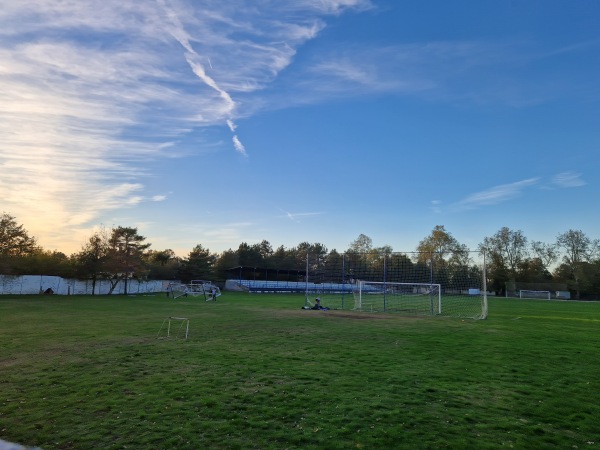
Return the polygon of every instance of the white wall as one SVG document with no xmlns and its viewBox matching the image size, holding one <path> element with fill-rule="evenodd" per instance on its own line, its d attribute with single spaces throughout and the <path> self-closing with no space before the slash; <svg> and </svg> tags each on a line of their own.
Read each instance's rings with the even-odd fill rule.
<svg viewBox="0 0 600 450">
<path fill-rule="evenodd" d="M 33 275 L 14 276 L 0 275 L 0 295 L 5 294 L 38 294 L 49 288 L 53 290 L 55 294 L 63 295 L 74 294 L 80 295 L 85 294 L 92 294 L 92 282 L 88 280 L 65 279 L 57 276 Z M 128 294 L 162 292 L 166 292 L 169 281 L 159 280 L 146 281 L 128 280 Z M 110 287 L 110 282 L 106 280 L 97 280 L 95 288 L 95 294 L 102 295 L 108 294 Z M 124 284 L 121 280 L 114 289 L 113 294 L 124 294 Z"/>
</svg>

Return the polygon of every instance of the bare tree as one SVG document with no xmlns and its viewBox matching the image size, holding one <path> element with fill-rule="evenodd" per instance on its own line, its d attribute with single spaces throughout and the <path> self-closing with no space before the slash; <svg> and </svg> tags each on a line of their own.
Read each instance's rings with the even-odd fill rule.
<svg viewBox="0 0 600 450">
<path fill-rule="evenodd" d="M 558 256 L 558 250 L 556 244 L 550 244 L 539 241 L 531 241 L 531 252 L 533 256 L 539 259 L 543 267 L 548 270 L 551 265 L 557 260 Z"/>
<path fill-rule="evenodd" d="M 366 253 L 372 249 L 372 240 L 370 237 L 363 234 L 360 234 L 350 245 L 348 250 L 352 252 L 361 253 Z"/>
<path fill-rule="evenodd" d="M 590 262 L 597 257 L 600 250 L 600 242 L 598 239 L 592 240 L 583 231 L 571 229 L 557 236 L 556 246 L 562 251 L 562 258 L 563 262 L 574 282 L 574 286 L 576 293 L 576 298 L 580 298 L 581 290 L 581 284 L 584 278 L 584 265 Z"/>
<path fill-rule="evenodd" d="M 507 227 L 503 227 L 497 233 L 490 237 L 485 237 L 483 241 L 479 246 L 480 250 L 485 250 L 492 260 L 492 264 L 496 265 L 504 269 L 512 276 L 516 275 L 519 267 L 528 256 L 527 243 L 527 239 L 521 230 L 512 231 Z"/>
</svg>

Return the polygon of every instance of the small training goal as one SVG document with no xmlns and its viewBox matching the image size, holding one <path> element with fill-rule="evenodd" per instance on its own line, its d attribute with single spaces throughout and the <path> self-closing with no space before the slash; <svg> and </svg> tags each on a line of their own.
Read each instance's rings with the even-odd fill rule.
<svg viewBox="0 0 600 450">
<path fill-rule="evenodd" d="M 551 299 L 551 292 L 547 290 L 519 290 L 519 298 L 524 299 Z"/>
<path fill-rule="evenodd" d="M 163 322 L 161 326 L 157 335 L 157 338 L 162 339 L 188 339 L 189 331 L 189 318 L 185 317 L 175 317 L 171 316 L 166 318 Z"/>
<path fill-rule="evenodd" d="M 204 280 L 192 280 L 191 282 L 186 284 L 180 283 L 171 283 L 169 286 L 169 294 L 174 300 L 182 297 L 187 297 L 202 298 L 206 301 L 216 301 L 221 294 L 220 288 L 210 281 Z"/>
</svg>

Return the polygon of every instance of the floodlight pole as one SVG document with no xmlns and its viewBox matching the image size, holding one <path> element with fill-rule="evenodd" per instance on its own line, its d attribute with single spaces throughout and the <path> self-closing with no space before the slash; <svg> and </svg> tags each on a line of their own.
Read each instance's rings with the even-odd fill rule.
<svg viewBox="0 0 600 450">
<path fill-rule="evenodd" d="M 433 269 L 434 261 L 434 254 L 432 251 L 430 254 L 430 286 L 429 290 L 430 298 L 430 303 L 431 315 L 434 315 L 434 306 L 432 293 L 432 289 L 434 277 L 433 278 L 434 268 Z"/>
<path fill-rule="evenodd" d="M 346 253 L 342 254 L 342 311 L 344 308 L 345 292 L 346 288 L 345 281 L 345 261 Z"/>
<path fill-rule="evenodd" d="M 309 254 L 307 251 L 306 257 L 306 261 L 305 280 L 305 305 L 307 304 L 308 300 L 308 278 L 309 258 Z"/>
<path fill-rule="evenodd" d="M 488 314 L 488 309 L 487 288 L 487 273 L 486 252 L 484 248 L 483 250 L 483 304 L 483 319 L 487 318 Z"/>
<path fill-rule="evenodd" d="M 384 313 L 387 309 L 386 307 L 387 293 L 387 269 L 386 264 L 387 260 L 385 252 L 384 255 L 383 273 L 384 291 L 384 296 L 383 307 Z"/>
</svg>

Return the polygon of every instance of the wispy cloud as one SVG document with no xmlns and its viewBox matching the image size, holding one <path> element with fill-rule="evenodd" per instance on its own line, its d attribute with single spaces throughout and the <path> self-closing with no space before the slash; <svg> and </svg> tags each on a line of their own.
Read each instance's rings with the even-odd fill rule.
<svg viewBox="0 0 600 450">
<path fill-rule="evenodd" d="M 439 200 L 432 200 L 431 203 L 431 210 L 435 213 L 441 213 L 442 211 L 442 202 Z"/>
<path fill-rule="evenodd" d="M 524 190 L 539 183 L 540 177 L 535 177 L 512 183 L 500 185 L 478 192 L 471 194 L 451 207 L 452 210 L 468 210 L 475 209 L 480 207 L 493 205 L 513 199 L 521 195 Z"/>
<path fill-rule="evenodd" d="M 237 135 L 234 135 L 232 138 L 233 143 L 236 150 L 238 152 L 242 155 L 245 156 L 247 156 L 246 150 L 244 146 L 240 141 Z"/>
<path fill-rule="evenodd" d="M 32 0 L 25 2 L 7 2 L 0 11 L 0 133 L 3 137 L 0 153 L 2 208 L 17 217 L 34 236 L 51 228 L 58 231 L 41 245 L 64 249 L 74 240 L 80 242 L 105 213 L 149 201 L 161 201 L 164 196 L 146 192 L 145 178 L 152 175 L 138 163 L 189 153 L 177 145 L 179 139 L 191 131 L 226 124 L 235 134 L 235 120 L 248 114 L 251 108 L 240 111 L 235 97 L 262 90 L 291 64 L 298 48 L 308 40 L 314 39 L 325 26 L 324 17 L 350 9 L 363 10 L 372 6 L 368 0 L 299 0 L 295 2 L 264 1 L 258 6 L 252 2 L 169 1 L 137 3 L 107 0 L 98 3 L 49 0 Z M 248 155 L 238 135 L 232 137 L 234 149 L 242 155 Z M 202 133 L 195 133 L 196 148 L 209 147 L 214 143 L 203 140 Z"/>
<path fill-rule="evenodd" d="M 335 42 L 331 47 L 311 56 L 311 60 L 304 73 L 297 73 L 294 86 L 301 89 L 297 101 L 306 103 L 321 101 L 325 97 L 374 94 L 414 95 L 434 101 L 469 103 L 475 105 L 497 104 L 520 108 L 566 97 L 584 98 L 591 90 L 546 76 L 549 54 L 545 44 L 522 40 L 470 40 L 410 42 L 376 46 L 369 42 L 350 40 L 344 42 Z M 590 70 L 588 80 L 582 80 L 584 86 L 594 87 L 596 71 Z M 537 77 L 518 76 L 522 74 L 540 73 Z M 596 40 L 581 46 L 597 45 Z M 561 70 L 568 72 L 569 68 L 561 66 Z M 565 74 L 564 79 L 569 80 L 570 76 Z"/>
<path fill-rule="evenodd" d="M 569 188 L 578 187 L 586 185 L 586 182 L 582 179 L 582 175 L 580 173 L 572 171 L 568 171 L 557 174 L 553 178 L 553 185 L 560 188 Z"/>
<path fill-rule="evenodd" d="M 297 2 L 294 2 L 302 5 L 307 8 L 313 9 L 325 14 L 338 14 L 348 8 L 352 8 L 358 10 L 367 10 L 373 8 L 373 3 L 369 0 L 301 0 Z"/>
<path fill-rule="evenodd" d="M 432 200 L 430 208 L 433 212 L 438 213 L 445 211 L 459 211 L 470 210 L 488 206 L 492 206 L 506 201 L 514 199 L 524 194 L 527 189 L 531 187 L 536 186 L 544 190 L 560 188 L 571 188 L 583 186 L 586 184 L 580 173 L 572 171 L 567 171 L 555 175 L 552 179 L 550 184 L 542 183 L 542 177 L 534 177 L 512 183 L 495 186 L 469 195 L 463 199 L 443 209 L 441 200 Z"/>
<path fill-rule="evenodd" d="M 229 93 L 224 89 L 220 87 L 218 82 L 212 77 L 207 74 L 204 65 L 199 62 L 203 59 L 194 49 L 190 41 L 190 38 L 179 18 L 176 12 L 168 6 L 164 0 L 158 0 L 164 9 L 171 25 L 169 29 L 170 34 L 179 42 L 186 51 L 185 58 L 192 70 L 198 77 L 201 81 L 218 93 L 220 100 L 223 104 L 224 111 L 224 115 L 227 116 L 226 122 L 233 133 L 237 128 L 231 117 L 235 114 L 236 104 Z M 235 150 L 244 156 L 248 156 L 246 150 L 236 134 L 232 138 Z M 212 64 L 208 58 L 209 66 L 212 70 Z"/>
<path fill-rule="evenodd" d="M 446 101 L 477 96 L 477 102 L 487 101 L 498 88 L 491 80 L 486 87 L 479 79 L 493 80 L 498 78 L 498 68 L 515 64 L 515 50 L 510 44 L 478 41 L 450 41 L 405 43 L 375 46 L 368 42 L 350 40 L 345 42 L 338 42 L 318 53 L 309 55 L 309 62 L 296 73 L 289 76 L 290 90 L 297 95 L 286 98 L 286 102 L 308 103 L 319 102 L 326 98 L 380 94 L 391 94 L 416 95 Z M 271 103 L 276 103 L 277 99 L 269 99 Z M 504 103 L 506 97 L 499 97 Z"/>
</svg>

